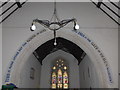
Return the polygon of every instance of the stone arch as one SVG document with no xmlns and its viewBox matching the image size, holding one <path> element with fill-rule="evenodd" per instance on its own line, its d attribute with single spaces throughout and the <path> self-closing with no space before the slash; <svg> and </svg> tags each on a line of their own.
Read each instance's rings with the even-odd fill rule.
<svg viewBox="0 0 120 90">
<path fill-rule="evenodd" d="M 104 87 L 110 87 L 109 84 L 112 84 L 113 81 L 112 78 L 109 65 L 107 61 L 107 60 L 104 55 L 100 49 L 90 38 L 80 31 L 66 30 L 60 30 L 58 31 L 57 32 L 57 37 L 61 37 L 73 42 L 74 43 L 84 50 L 86 53 L 90 58 L 92 62 L 93 63 L 94 63 L 96 70 L 97 68 L 97 73 L 99 76 L 100 87 L 106 88 Z M 41 45 L 47 41 L 53 39 L 53 32 L 52 32 L 48 30 L 43 30 L 33 35 L 27 40 L 22 45 L 17 51 L 15 55 L 14 55 L 6 74 L 5 82 L 11 82 L 15 83 L 19 88 L 20 71 L 21 73 L 22 67 L 26 62 L 27 58 L 31 55 L 31 53 Z M 16 67 L 18 68 L 15 68 Z"/>
</svg>

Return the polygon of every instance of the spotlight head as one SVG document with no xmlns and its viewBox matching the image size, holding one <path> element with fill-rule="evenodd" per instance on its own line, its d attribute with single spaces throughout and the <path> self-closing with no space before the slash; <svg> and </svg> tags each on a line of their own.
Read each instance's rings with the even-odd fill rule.
<svg viewBox="0 0 120 90">
<path fill-rule="evenodd" d="M 31 31 L 35 31 L 36 29 L 36 27 L 32 22 L 32 26 L 30 27 Z"/>
<path fill-rule="evenodd" d="M 57 44 L 55 41 L 54 43 L 55 47 Z"/>
<path fill-rule="evenodd" d="M 75 30 L 78 30 L 79 29 L 79 25 L 77 23 L 74 27 Z"/>
<path fill-rule="evenodd" d="M 54 45 L 56 46 L 57 44 L 56 39 L 55 37 Z"/>
</svg>

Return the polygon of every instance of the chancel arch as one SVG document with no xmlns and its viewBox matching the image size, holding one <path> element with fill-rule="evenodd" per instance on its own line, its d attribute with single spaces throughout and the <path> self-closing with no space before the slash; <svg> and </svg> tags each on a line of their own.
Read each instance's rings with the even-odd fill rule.
<svg viewBox="0 0 120 90">
<path fill-rule="evenodd" d="M 101 57 L 100 56 L 98 52 L 97 54 L 95 50 L 87 40 L 84 39 L 86 38 L 82 38 L 77 34 L 75 33 L 71 30 L 61 30 L 59 31 L 58 32 L 57 37 L 61 37 L 74 43 L 85 51 L 88 56 L 89 56 L 91 60 L 94 64 L 96 69 L 97 69 L 97 73 L 99 76 L 99 87 L 112 87 L 108 85 L 109 83 L 108 75 L 105 69 L 106 69 L 106 68 L 103 62 Z M 43 32 L 42 33 L 37 35 L 30 40 L 21 52 L 17 57 L 14 64 L 14 67 L 11 67 L 15 70 L 12 69 L 12 72 L 10 73 L 11 77 L 10 76 L 9 81 L 15 83 L 19 88 L 20 84 L 20 74 L 22 70 L 24 65 L 27 61 L 26 57 L 27 59 L 31 54 L 32 53 L 40 46 L 46 42 L 52 39 L 53 39 L 53 32 L 46 30 L 47 31 Z M 17 68 L 15 68 L 15 67 L 19 67 Z M 26 52 L 27 50 L 27 54 Z M 106 82 L 108 83 L 105 83 Z"/>
</svg>

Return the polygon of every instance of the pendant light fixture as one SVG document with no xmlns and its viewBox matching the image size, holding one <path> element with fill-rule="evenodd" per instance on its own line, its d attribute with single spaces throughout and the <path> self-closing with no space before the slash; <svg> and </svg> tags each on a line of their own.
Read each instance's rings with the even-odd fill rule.
<svg viewBox="0 0 120 90">
<path fill-rule="evenodd" d="M 44 20 L 34 19 L 31 25 L 30 29 L 31 31 L 35 31 L 37 27 L 36 26 L 35 24 L 38 23 L 51 30 L 54 31 L 54 45 L 56 46 L 57 45 L 56 36 L 56 31 L 68 24 L 68 23 L 73 22 L 74 24 L 73 30 L 74 29 L 75 30 L 79 29 L 79 25 L 77 24 L 77 20 L 74 18 L 70 19 L 60 20 L 57 15 L 56 4 L 56 2 L 54 2 L 54 12 L 52 17 L 50 21 L 48 20 Z"/>
</svg>

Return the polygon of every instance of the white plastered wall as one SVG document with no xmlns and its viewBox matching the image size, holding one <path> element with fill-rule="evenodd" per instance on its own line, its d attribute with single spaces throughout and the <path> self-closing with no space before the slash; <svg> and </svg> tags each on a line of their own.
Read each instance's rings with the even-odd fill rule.
<svg viewBox="0 0 120 90">
<path fill-rule="evenodd" d="M 98 79 L 99 75 L 98 77 L 96 73 L 96 68 L 94 66 L 94 64 L 93 64 L 87 54 L 82 61 L 79 66 L 80 74 L 79 72 L 80 76 L 79 75 L 80 79 L 80 87 L 83 88 L 91 88 L 89 87 L 94 88 L 98 88 L 99 87 L 99 83 Z"/>
<path fill-rule="evenodd" d="M 27 60 L 25 64 L 24 62 L 24 67 L 23 65 L 22 70 L 20 74 L 20 79 L 19 84 L 20 84 L 19 88 L 39 88 L 40 83 L 39 79 L 40 81 L 41 71 L 41 67 L 40 63 L 32 53 L 28 59 Z M 33 75 L 31 72 L 31 68 L 35 69 L 34 70 L 34 71 Z M 30 78 L 30 75 L 32 74 L 33 78 Z"/>
<path fill-rule="evenodd" d="M 51 71 L 52 67 L 50 66 L 54 66 L 52 64 L 54 63 L 52 62 L 58 59 L 62 59 L 66 61 L 68 64 L 69 70 L 68 74 L 69 72 L 69 88 L 80 88 L 80 84 L 79 73 L 79 68 L 77 59 L 72 55 L 61 50 L 59 50 L 53 53 L 48 55 L 43 61 L 43 63 L 41 71 L 41 78 L 40 82 L 41 80 L 40 87 L 41 88 L 51 88 L 51 81 L 50 83 L 51 79 Z M 74 83 L 75 82 L 77 83 Z"/>
<path fill-rule="evenodd" d="M 80 31 L 84 32 L 85 34 L 89 36 L 90 39 L 94 40 L 94 41 L 100 48 L 103 52 L 107 59 L 110 65 L 114 80 L 113 87 L 118 87 L 118 52 L 117 54 L 118 48 L 118 30 L 116 27 L 117 25 L 108 17 L 98 9 L 91 3 L 80 3 L 76 2 L 78 3 L 61 3 L 58 5 L 59 13 L 60 18 L 69 18 L 73 17 L 73 16 L 77 18 L 78 22 L 80 25 Z M 35 32 L 30 32 L 29 30 L 30 22 L 34 19 L 38 17 L 41 19 L 46 19 L 51 18 L 52 11 L 53 10 L 49 8 L 52 8 L 53 4 L 46 3 L 48 4 L 42 3 L 29 3 L 24 6 L 23 5 L 23 9 L 20 9 L 9 18 L 3 23 L 3 59 L 2 57 L 3 63 L 3 70 L 2 68 L 3 74 L 2 72 L 3 78 L 3 85 L 4 83 L 4 77 L 6 73 L 8 66 L 12 58 L 15 54 L 17 50 L 25 40 L 29 38 L 32 34 L 37 33 Z M 68 35 L 70 40 L 76 43 L 80 43 L 77 41 L 76 35 L 74 36 L 73 34 L 74 40 L 70 38 L 72 38 L 69 34 L 71 33 L 67 32 L 66 31 L 67 34 L 62 35 L 62 36 L 59 34 L 58 36 L 65 37 L 66 39 L 66 35 Z M 41 37 L 44 37 L 49 36 L 47 37 L 53 39 L 53 33 L 49 31 L 50 35 L 41 35 Z M 43 39 L 39 45 L 40 45 L 48 39 L 41 38 Z M 28 56 L 35 50 L 35 47 L 32 51 L 31 49 L 30 52 Z M 33 47 L 32 45 L 28 45 L 29 47 Z M 38 29 L 41 30 L 41 27 Z M 71 29 L 72 28 L 68 29 L 71 30 Z M 60 32 L 63 33 L 65 32 Z M 39 37 L 38 40 L 39 42 Z M 92 52 L 87 52 L 90 53 Z M 44 7 L 44 11 L 43 9 Z"/>
</svg>

